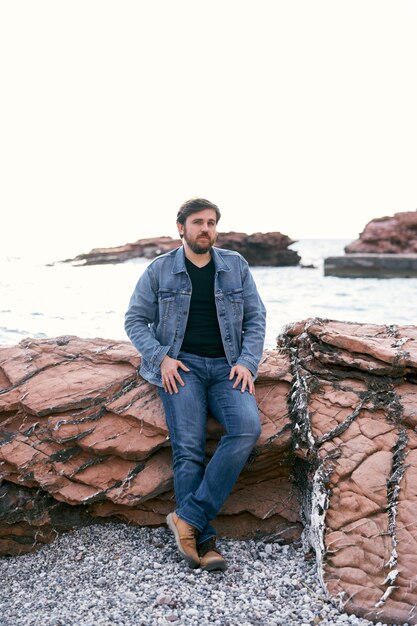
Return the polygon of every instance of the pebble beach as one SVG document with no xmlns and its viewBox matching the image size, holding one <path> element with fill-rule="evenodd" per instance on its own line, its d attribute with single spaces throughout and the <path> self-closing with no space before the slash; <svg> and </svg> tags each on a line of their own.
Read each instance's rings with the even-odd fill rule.
<svg viewBox="0 0 417 626">
<path fill-rule="evenodd" d="M 165 626 L 169 624 L 180 626 L 314 626 L 372 626 L 373 622 L 343 613 L 327 601 L 318 580 L 314 558 L 306 560 L 300 544 L 283 545 L 268 539 L 243 541 L 220 539 L 218 544 L 229 565 L 225 573 L 189 569 L 178 553 L 172 534 L 167 528 L 142 528 L 112 522 L 93 525 L 58 536 L 54 542 L 33 553 L 20 556 L 0 558 L 0 626 Z"/>
</svg>

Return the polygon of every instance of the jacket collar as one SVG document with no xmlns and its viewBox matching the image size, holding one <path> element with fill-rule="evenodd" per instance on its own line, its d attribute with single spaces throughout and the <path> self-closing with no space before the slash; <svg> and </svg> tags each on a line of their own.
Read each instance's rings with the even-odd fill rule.
<svg viewBox="0 0 417 626">
<path fill-rule="evenodd" d="M 175 253 L 174 261 L 172 271 L 172 273 L 179 273 L 186 272 L 184 247 L 182 245 Z M 220 253 L 218 248 L 213 247 L 211 251 L 215 267 L 217 271 L 230 271 L 230 268 L 225 261 Z"/>
</svg>

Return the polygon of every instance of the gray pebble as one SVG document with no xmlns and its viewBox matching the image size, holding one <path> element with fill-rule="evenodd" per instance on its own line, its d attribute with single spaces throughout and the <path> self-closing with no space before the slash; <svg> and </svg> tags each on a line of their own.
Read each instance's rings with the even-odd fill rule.
<svg viewBox="0 0 417 626">
<path fill-rule="evenodd" d="M 171 596 L 167 595 L 161 595 L 156 598 L 156 603 L 160 605 L 169 604 L 171 601 Z"/>
</svg>

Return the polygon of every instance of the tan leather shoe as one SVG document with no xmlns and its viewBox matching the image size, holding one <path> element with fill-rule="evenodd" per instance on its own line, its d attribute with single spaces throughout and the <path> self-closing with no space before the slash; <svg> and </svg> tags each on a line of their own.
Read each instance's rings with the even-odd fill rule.
<svg viewBox="0 0 417 626">
<path fill-rule="evenodd" d="M 178 515 L 174 512 L 168 515 L 166 519 L 168 525 L 174 534 L 178 549 L 187 562 L 190 568 L 194 569 L 200 567 L 200 559 L 196 547 L 196 541 L 197 529 L 192 526 L 177 516 Z"/>
<path fill-rule="evenodd" d="M 217 570 L 224 571 L 228 568 L 225 560 L 218 550 L 216 546 L 216 541 L 214 536 L 201 544 L 197 546 L 198 553 L 200 557 L 200 566 L 202 570 L 209 571 L 213 571 Z"/>
</svg>

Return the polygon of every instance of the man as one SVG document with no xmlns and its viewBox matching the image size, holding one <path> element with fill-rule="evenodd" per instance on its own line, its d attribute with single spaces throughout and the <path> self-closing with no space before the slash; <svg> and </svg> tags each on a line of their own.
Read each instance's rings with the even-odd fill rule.
<svg viewBox="0 0 417 626">
<path fill-rule="evenodd" d="M 125 329 L 130 339 L 142 356 L 140 375 L 157 386 L 163 403 L 172 446 L 176 511 L 168 515 L 167 523 L 174 534 L 178 548 L 190 567 L 206 570 L 226 570 L 226 564 L 215 545 L 216 532 L 209 522 L 215 518 L 232 489 L 260 434 L 260 421 L 254 393 L 254 382 L 264 346 L 266 313 L 246 261 L 236 252 L 213 247 L 216 240 L 220 212 L 217 206 L 205 199 L 197 198 L 184 203 L 177 213 L 177 229 L 184 245 L 153 260 L 139 279 L 125 317 Z M 208 410 L 223 425 L 224 433 L 210 461 L 205 466 L 205 433 Z"/>
</svg>

